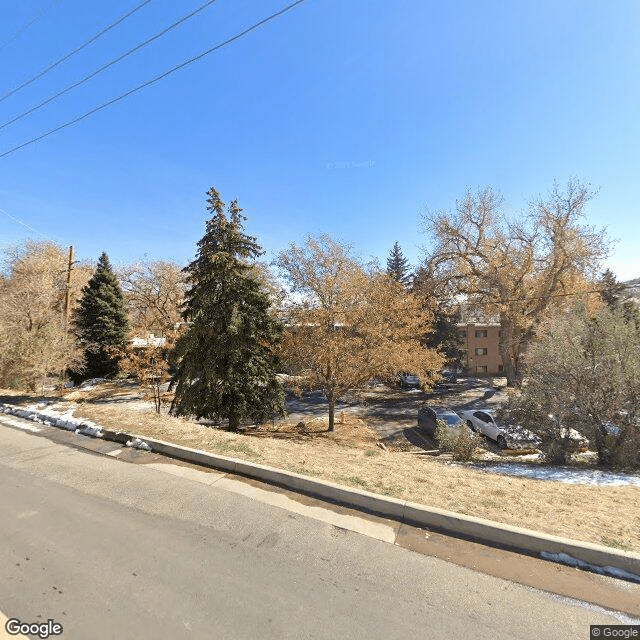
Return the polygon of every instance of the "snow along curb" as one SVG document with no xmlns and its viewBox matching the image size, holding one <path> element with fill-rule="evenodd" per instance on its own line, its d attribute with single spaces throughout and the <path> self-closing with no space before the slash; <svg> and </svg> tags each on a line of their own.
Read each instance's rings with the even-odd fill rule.
<svg viewBox="0 0 640 640">
<path fill-rule="evenodd" d="M 244 476 L 408 524 L 428 528 L 491 545 L 520 551 L 546 559 L 584 568 L 616 577 L 640 582 L 640 554 L 625 552 L 586 542 L 577 541 L 448 511 L 380 495 L 287 471 L 190 448 L 138 435 L 104 429 L 93 423 L 66 416 L 59 418 L 51 410 L 37 411 L 0 404 L 0 412 L 9 414 L 80 433 L 163 454 L 177 459 Z"/>
</svg>

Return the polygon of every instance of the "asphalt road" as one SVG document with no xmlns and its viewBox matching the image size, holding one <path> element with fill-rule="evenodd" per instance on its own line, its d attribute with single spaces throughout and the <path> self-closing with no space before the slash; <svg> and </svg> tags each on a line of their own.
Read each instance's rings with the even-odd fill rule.
<svg viewBox="0 0 640 640">
<path fill-rule="evenodd" d="M 52 619 L 64 627 L 62 638 L 77 640 L 171 638 L 241 639 L 326 638 L 336 639 L 451 638 L 498 639 L 589 638 L 589 625 L 630 621 L 623 616 L 471 570 L 385 542 L 383 528 L 372 538 L 334 525 L 254 498 L 242 482 L 218 474 L 174 467 L 152 455 L 120 450 L 116 444 L 94 441 L 101 454 L 70 447 L 74 434 L 61 433 L 57 442 L 0 424 L 0 613 L 27 623 Z"/>
</svg>

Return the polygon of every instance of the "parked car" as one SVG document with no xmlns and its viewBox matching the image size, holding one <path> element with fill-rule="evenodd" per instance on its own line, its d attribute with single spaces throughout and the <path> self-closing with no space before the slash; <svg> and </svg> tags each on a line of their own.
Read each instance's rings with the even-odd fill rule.
<svg viewBox="0 0 640 640">
<path fill-rule="evenodd" d="M 464 425 L 464 422 L 458 414 L 450 410 L 442 408 L 423 405 L 418 412 L 418 427 L 423 430 L 431 436 L 435 435 L 437 421 L 440 420 L 446 423 L 452 429 L 457 429 L 460 425 Z"/>
<path fill-rule="evenodd" d="M 420 379 L 418 376 L 411 374 L 403 374 L 400 379 L 400 384 L 402 388 L 409 389 L 420 389 Z"/>
<path fill-rule="evenodd" d="M 507 439 L 508 433 L 499 427 L 490 411 L 484 410 L 465 410 L 457 412 L 459 415 L 473 431 L 480 433 L 495 441 L 499 447 L 505 449 L 508 445 Z"/>
<path fill-rule="evenodd" d="M 440 372 L 441 379 L 438 384 L 443 385 L 449 385 L 457 383 L 457 373 L 450 371 L 444 370 Z"/>
</svg>

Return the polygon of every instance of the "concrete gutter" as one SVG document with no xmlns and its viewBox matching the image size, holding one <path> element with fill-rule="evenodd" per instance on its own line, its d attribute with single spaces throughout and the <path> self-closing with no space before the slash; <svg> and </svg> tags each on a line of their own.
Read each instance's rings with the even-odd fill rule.
<svg viewBox="0 0 640 640">
<path fill-rule="evenodd" d="M 629 553 L 586 542 L 577 541 L 448 511 L 340 485 L 331 482 L 229 457 L 192 449 L 142 436 L 130 436 L 144 441 L 151 450 L 175 458 L 255 479 L 301 493 L 412 525 L 431 529 L 491 545 L 515 550 L 537 556 L 564 554 L 578 561 L 577 565 L 589 565 L 595 567 L 610 568 L 630 575 L 626 577 L 640 581 L 640 554 Z M 614 575 L 617 571 L 604 571 Z"/>
<path fill-rule="evenodd" d="M 452 535 L 565 563 L 621 578 L 640 582 L 640 554 L 625 552 L 594 544 L 555 536 L 505 524 L 380 495 L 287 471 L 182 446 L 134 434 L 101 428 L 98 432 L 93 428 L 88 435 L 163 454 L 169 457 L 258 480 L 290 490 L 415 526 L 423 527 Z M 49 415 L 11 407 L 10 413 L 33 420 L 37 418 L 52 420 Z M 62 428 L 70 427 L 51 423 Z M 85 430 L 78 428 L 79 434 Z"/>
</svg>

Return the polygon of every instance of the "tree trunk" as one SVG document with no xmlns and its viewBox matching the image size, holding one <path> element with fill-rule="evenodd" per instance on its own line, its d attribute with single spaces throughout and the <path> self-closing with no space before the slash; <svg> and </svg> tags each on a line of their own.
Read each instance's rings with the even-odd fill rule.
<svg viewBox="0 0 640 640">
<path fill-rule="evenodd" d="M 160 385 L 158 381 L 154 381 L 153 385 L 154 397 L 154 402 L 157 415 L 161 413 L 161 398 Z"/>
<path fill-rule="evenodd" d="M 598 456 L 598 466 L 608 466 L 610 462 L 609 453 L 607 446 L 607 436 L 605 427 L 602 425 L 598 425 L 594 430 L 596 451 Z"/>
<path fill-rule="evenodd" d="M 236 412 L 232 410 L 229 414 L 228 421 L 229 431 L 237 431 L 240 425 L 240 421 L 238 416 Z"/>
<path fill-rule="evenodd" d="M 328 431 L 333 433 L 334 429 L 335 406 L 335 398 L 333 394 L 329 398 L 329 426 Z"/>
<path fill-rule="evenodd" d="M 502 335 L 500 339 L 499 346 L 504 368 L 504 373 L 507 379 L 507 387 L 513 387 L 518 386 L 518 372 L 516 362 L 513 351 L 514 345 L 514 327 L 512 321 L 504 315 L 501 315 L 500 322 Z"/>
</svg>

